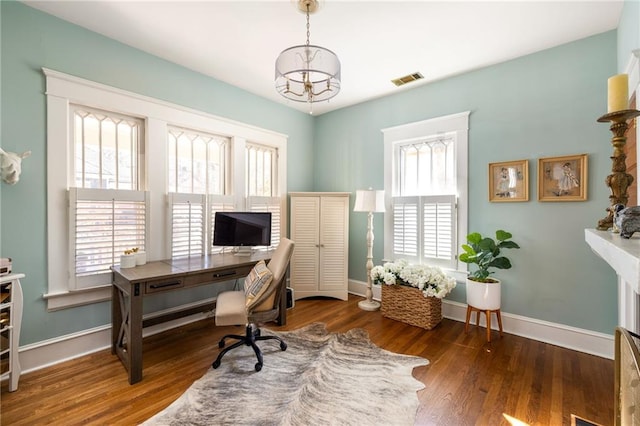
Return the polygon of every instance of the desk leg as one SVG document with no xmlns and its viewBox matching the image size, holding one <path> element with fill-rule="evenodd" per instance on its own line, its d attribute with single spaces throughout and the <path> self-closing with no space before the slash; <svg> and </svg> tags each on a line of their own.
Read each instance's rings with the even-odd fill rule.
<svg viewBox="0 0 640 426">
<path fill-rule="evenodd" d="M 121 293 L 119 289 L 116 285 L 112 285 L 111 324 L 111 353 L 115 355 L 117 354 L 117 348 L 119 344 L 119 333 L 122 328 L 123 321 L 122 314 Z"/>
<path fill-rule="evenodd" d="M 130 341 L 129 342 L 129 356 L 130 360 L 129 379 L 130 384 L 136 383 L 142 380 L 142 372 L 143 368 L 142 361 L 142 320 L 142 300 L 143 298 L 141 293 L 140 284 L 134 284 L 132 287 L 132 294 L 129 298 L 130 305 L 129 310 L 129 320 L 128 324 Z"/>
<path fill-rule="evenodd" d="M 133 384 L 142 380 L 142 296 L 139 283 L 131 286 L 131 293 L 128 294 L 120 288 L 114 285 L 114 298 L 112 312 L 112 350 L 119 358 L 128 372 L 129 379 L 129 383 Z"/>
</svg>

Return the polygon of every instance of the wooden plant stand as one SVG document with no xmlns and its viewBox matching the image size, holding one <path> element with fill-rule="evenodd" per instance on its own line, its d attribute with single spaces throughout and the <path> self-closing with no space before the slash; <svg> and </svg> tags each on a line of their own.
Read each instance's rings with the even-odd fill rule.
<svg viewBox="0 0 640 426">
<path fill-rule="evenodd" d="M 469 333 L 468 332 L 469 325 L 472 312 L 476 312 L 476 326 L 479 326 L 479 321 L 480 313 L 484 312 L 486 316 L 486 324 L 487 342 L 491 342 L 491 313 L 495 313 L 498 321 L 500 337 L 503 337 L 503 332 L 500 309 L 492 310 L 485 310 L 481 309 L 468 305 L 467 308 L 465 327 L 465 333 Z"/>
</svg>

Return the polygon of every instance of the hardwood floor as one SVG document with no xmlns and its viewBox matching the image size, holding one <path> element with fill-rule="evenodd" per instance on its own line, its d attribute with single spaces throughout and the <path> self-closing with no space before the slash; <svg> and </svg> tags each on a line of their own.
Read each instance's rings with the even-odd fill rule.
<svg viewBox="0 0 640 426">
<path fill-rule="evenodd" d="M 487 344 L 485 329 L 474 327 L 465 335 L 463 323 L 446 319 L 433 330 L 427 331 L 382 317 L 380 312 L 365 312 L 356 307 L 360 297 L 350 296 L 348 302 L 326 299 L 298 300 L 294 309 L 289 310 L 287 327 L 269 327 L 288 331 L 316 321 L 325 322 L 330 331 L 341 332 L 358 327 L 366 329 L 374 343 L 390 351 L 421 356 L 430 360 L 430 365 L 414 369 L 414 376 L 427 387 L 417 393 L 421 403 L 415 420 L 418 425 L 569 425 L 571 413 L 603 425 L 613 425 L 614 407 L 614 372 L 613 361 L 507 334 L 502 339 L 493 331 L 491 344 Z M 9 394 L 6 381 L 2 383 L 0 420 L 2 425 L 87 425 L 135 425 L 145 420 L 171 403 L 208 370 L 218 352 L 217 340 L 231 330 L 242 332 L 242 327 L 215 327 L 213 319 L 207 319 L 144 339 L 144 379 L 139 383 L 129 386 L 125 371 L 118 359 L 106 350 L 21 376 L 18 391 Z M 505 415 L 524 423 L 509 422 Z"/>
</svg>

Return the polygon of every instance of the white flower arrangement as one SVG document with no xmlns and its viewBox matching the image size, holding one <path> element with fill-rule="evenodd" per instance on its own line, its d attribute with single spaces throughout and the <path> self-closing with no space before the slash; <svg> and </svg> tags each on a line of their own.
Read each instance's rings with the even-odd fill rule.
<svg viewBox="0 0 640 426">
<path fill-rule="evenodd" d="M 456 287 L 456 282 L 455 278 L 447 276 L 439 267 L 415 264 L 410 264 L 404 260 L 399 260 L 395 262 L 388 262 L 381 266 L 374 266 L 371 270 L 371 279 L 374 284 L 396 285 L 397 284 L 415 287 L 422 291 L 425 297 L 434 297 L 442 299 Z"/>
</svg>

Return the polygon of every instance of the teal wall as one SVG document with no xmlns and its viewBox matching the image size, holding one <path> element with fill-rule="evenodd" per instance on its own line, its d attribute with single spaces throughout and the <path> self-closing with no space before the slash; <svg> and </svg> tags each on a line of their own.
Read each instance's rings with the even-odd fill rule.
<svg viewBox="0 0 640 426">
<path fill-rule="evenodd" d="M 503 280 L 502 311 L 533 318 L 612 334 L 617 318 L 616 279 L 612 269 L 592 252 L 584 240 L 584 228 L 595 228 L 598 219 L 605 216 L 609 192 L 603 181 L 610 172 L 612 151 L 608 126 L 595 121 L 606 111 L 607 78 L 616 73 L 616 32 L 613 31 L 406 91 L 317 117 L 315 136 L 316 190 L 354 191 L 366 187 L 383 189 L 383 128 L 470 110 L 469 151 L 469 230 L 492 235 L 497 228 L 511 231 L 522 248 L 508 253 L 515 267 L 497 274 Z M 537 158 L 588 153 L 588 200 L 584 202 L 537 202 Z M 530 201 L 518 203 L 489 203 L 488 198 L 488 163 L 529 158 L 530 174 L 529 185 Z M 350 217 L 350 278 L 365 280 L 366 236 L 366 215 L 352 213 Z M 378 264 L 382 258 L 384 240 L 382 215 L 375 215 L 374 263 Z M 461 282 L 449 299 L 465 302 L 465 285 Z"/>
<path fill-rule="evenodd" d="M 640 48 L 640 1 L 636 0 L 625 0 L 621 17 L 618 28 L 618 56 L 617 60 L 618 68 L 618 72 L 625 72 L 633 51 Z"/>
<path fill-rule="evenodd" d="M 14 270 L 24 272 L 25 310 L 21 345 L 28 344 L 109 323 L 109 303 L 105 303 L 48 313 L 42 295 L 47 291 L 46 238 L 46 122 L 44 67 L 204 111 L 289 135 L 288 156 L 288 190 L 293 191 L 354 191 L 365 187 L 383 188 L 382 128 L 470 110 L 470 210 L 469 229 L 486 233 L 502 227 L 511 231 L 523 249 L 509 253 L 515 267 L 501 273 L 505 312 L 611 334 L 616 322 L 616 288 L 614 272 L 590 250 L 584 241 L 584 229 L 594 227 L 608 203 L 608 191 L 603 182 L 610 169 L 610 137 L 607 126 L 594 121 L 606 111 L 606 79 L 617 72 L 617 32 L 610 32 L 514 60 L 316 117 L 290 109 L 101 36 L 17 3 L 0 1 L 1 49 L 1 147 L 13 151 L 33 150 L 33 155 L 24 161 L 22 180 L 16 186 L 0 185 L 0 255 L 14 257 Z M 540 203 L 536 201 L 537 157 L 589 153 L 589 201 L 576 203 Z M 487 162 L 530 158 L 530 202 L 492 204 L 487 201 Z M 364 281 L 366 215 L 351 214 L 350 249 L 350 278 Z M 376 263 L 382 256 L 382 218 L 376 215 Z M 459 285 L 451 299 L 464 302 L 464 284 Z M 629 32 L 637 31 L 637 23 L 631 23 Z"/>
<path fill-rule="evenodd" d="M 19 152 L 29 149 L 34 153 L 23 162 L 23 172 L 19 183 L 13 186 L 0 183 L 0 214 L 1 256 L 14 258 L 14 271 L 24 272 L 27 276 L 22 282 L 24 290 L 24 317 L 21 339 L 23 345 L 110 323 L 109 302 L 48 313 L 42 295 L 48 291 L 47 272 L 46 159 L 47 151 L 45 129 L 46 125 L 45 80 L 41 68 L 47 68 L 196 109 L 288 135 L 288 189 L 292 191 L 308 191 L 313 189 L 313 176 L 308 165 L 313 162 L 313 117 L 278 104 L 145 53 L 53 17 L 19 3 L 1 1 L 0 5 L 1 21 L 1 148 Z M 151 304 L 159 309 L 174 304 L 188 302 L 192 297 L 188 294 L 175 293 L 169 301 L 157 299 Z"/>
</svg>

